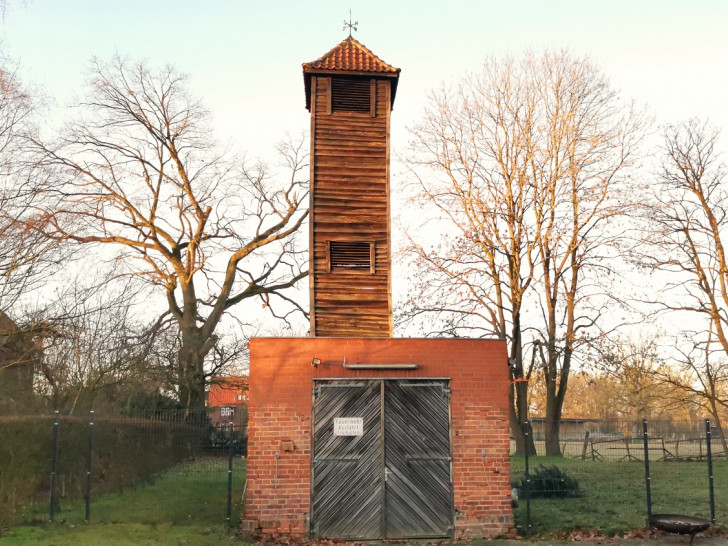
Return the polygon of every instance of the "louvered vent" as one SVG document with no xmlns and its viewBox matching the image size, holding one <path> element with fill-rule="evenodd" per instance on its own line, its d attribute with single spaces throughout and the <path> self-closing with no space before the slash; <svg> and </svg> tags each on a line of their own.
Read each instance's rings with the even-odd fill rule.
<svg viewBox="0 0 728 546">
<path fill-rule="evenodd" d="M 328 271 L 365 271 L 375 273 L 375 246 L 373 242 L 356 242 L 328 241 Z"/>
<path fill-rule="evenodd" d="M 334 112 L 339 111 L 370 112 L 371 108 L 371 79 L 359 79 L 334 77 L 332 80 L 332 109 Z"/>
</svg>

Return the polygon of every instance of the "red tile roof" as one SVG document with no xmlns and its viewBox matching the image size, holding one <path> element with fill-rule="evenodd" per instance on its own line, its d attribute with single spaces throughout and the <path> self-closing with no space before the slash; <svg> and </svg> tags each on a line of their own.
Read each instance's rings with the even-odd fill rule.
<svg viewBox="0 0 728 546">
<path fill-rule="evenodd" d="M 248 377 L 226 377 L 224 378 L 216 378 L 214 383 L 210 385 L 208 396 L 208 407 L 214 407 L 240 405 L 247 401 L 248 393 Z"/>
<path fill-rule="evenodd" d="M 395 75 L 399 74 L 400 70 L 383 61 L 357 40 L 350 36 L 315 61 L 303 64 L 304 72 L 316 72 L 321 70 L 330 71 L 361 72 L 371 72 Z"/>
<path fill-rule="evenodd" d="M 393 106 L 397 87 L 400 69 L 390 65 L 378 57 L 353 37 L 350 36 L 315 61 L 303 64 L 303 70 L 306 99 L 306 108 L 310 110 L 310 83 L 312 75 L 319 74 L 335 74 L 371 76 L 391 78 L 391 101 Z"/>
</svg>

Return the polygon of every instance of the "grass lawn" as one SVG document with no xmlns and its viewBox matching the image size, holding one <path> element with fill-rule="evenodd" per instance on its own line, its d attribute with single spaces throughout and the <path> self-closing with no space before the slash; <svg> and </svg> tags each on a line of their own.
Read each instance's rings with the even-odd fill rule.
<svg viewBox="0 0 728 546">
<path fill-rule="evenodd" d="M 174 525 L 170 523 L 154 524 L 129 523 L 119 524 L 98 524 L 91 523 L 82 525 L 64 524 L 51 524 L 18 527 L 0 536 L 0 544 L 7 546 L 28 544 L 53 546 L 146 545 L 185 545 L 198 546 L 230 544 L 244 544 L 238 536 L 224 525 L 208 527 L 197 525 Z"/>
<path fill-rule="evenodd" d="M 532 457 L 530 461 L 531 472 L 540 465 L 555 465 L 579 481 L 580 496 L 561 499 L 535 498 L 531 499 L 531 531 L 564 532 L 579 529 L 599 529 L 609 535 L 646 526 L 647 509 L 646 504 L 645 470 L 643 462 L 585 461 L 564 458 Z M 675 513 L 710 518 L 707 462 L 650 462 L 652 499 L 652 513 Z M 728 484 L 728 462 L 724 460 L 714 461 L 716 516 L 718 523 L 725 523 L 728 519 L 728 502 L 724 486 Z M 518 508 L 514 510 L 515 523 L 522 534 L 527 531 L 526 502 L 522 497 Z M 520 477 L 524 470 L 524 461 L 521 457 L 512 459 L 512 478 Z"/>
<path fill-rule="evenodd" d="M 226 523 L 227 459 L 201 460 L 178 466 L 162 474 L 151 483 L 92 500 L 90 522 L 84 522 L 84 501 L 63 501 L 55 524 L 48 524 L 48 507 L 45 503 L 24 514 L 29 524 L 5 531 L 0 536 L 0 545 L 31 544 L 64 546 L 148 544 L 195 545 L 243 544 L 237 532 L 241 512 L 245 467 L 241 459 L 235 458 L 232 523 L 229 527 Z M 540 542 L 533 539 L 533 544 L 567 544 L 554 539 L 543 538 L 551 533 L 567 533 L 580 529 L 597 529 L 609 536 L 645 526 L 646 510 L 644 468 L 643 462 L 574 460 L 567 458 L 532 457 L 530 463 L 532 471 L 540 465 L 555 465 L 578 480 L 581 495 L 563 499 L 534 498 L 531 502 L 531 531 L 542 537 Z M 653 513 L 672 512 L 709 518 L 707 463 L 693 462 L 651 462 Z M 719 524 L 728 521 L 728 460 L 714 461 L 716 514 Z M 514 510 L 515 521 L 521 533 L 527 532 L 525 499 L 521 498 L 520 506 Z M 524 458 L 512 458 L 512 475 L 514 479 L 523 474 Z M 511 545 L 511 541 L 497 541 L 495 545 Z M 726 544 L 726 538 L 724 542 L 709 541 L 704 544 Z"/>
<path fill-rule="evenodd" d="M 26 524 L 0 534 L 0 545 L 28 544 L 82 546 L 89 545 L 170 544 L 211 545 L 241 543 L 240 537 L 236 535 L 242 510 L 242 492 L 245 479 L 245 463 L 238 457 L 234 458 L 233 473 L 232 518 L 230 527 L 226 524 L 227 504 L 228 459 L 224 457 L 206 459 L 178 466 L 163 473 L 151 483 L 136 486 L 121 493 L 111 494 L 92 500 L 90 521 L 85 523 L 85 501 L 61 500 L 61 511 L 56 517 L 56 523 L 48 523 L 49 509 L 47 502 L 34 507 L 23 514 Z"/>
<path fill-rule="evenodd" d="M 227 515 L 227 496 L 228 462 L 227 457 L 205 459 L 177 466 L 163 473 L 151 483 L 137 485 L 120 493 L 108 494 L 99 498 L 92 498 L 89 523 L 117 523 L 168 524 L 181 525 L 187 523 L 212 526 L 225 524 Z M 245 479 L 245 463 L 240 457 L 235 457 L 233 467 L 232 526 L 237 527 L 240 519 L 242 491 Z M 79 524 L 85 523 L 85 502 L 81 500 L 62 500 L 60 504 L 61 511 L 56 516 L 56 522 Z M 23 514 L 24 521 L 33 523 L 47 522 L 49 518 L 49 507 L 46 503 L 34 507 Z"/>
</svg>

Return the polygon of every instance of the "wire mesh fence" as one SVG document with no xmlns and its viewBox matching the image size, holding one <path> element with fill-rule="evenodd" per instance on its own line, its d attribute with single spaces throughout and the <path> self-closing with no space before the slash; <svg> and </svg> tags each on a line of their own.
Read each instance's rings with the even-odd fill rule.
<svg viewBox="0 0 728 546">
<path fill-rule="evenodd" d="M 585 427 L 581 435 L 572 429 L 560 444 L 562 456 L 546 456 L 545 444 L 537 427 L 531 427 L 537 455 L 511 455 L 511 476 L 512 486 L 519 498 L 514 517 L 518 532 L 527 535 L 536 532 L 566 532 L 579 529 L 596 529 L 608 534 L 647 527 L 649 514 L 682 514 L 722 524 L 728 522 L 728 464 L 722 442 L 709 423 L 699 427 L 667 427 L 661 423 L 623 423 L 609 433 Z"/>
<path fill-rule="evenodd" d="M 239 521 L 245 477 L 246 438 L 244 429 L 231 423 L 213 425 L 206 412 L 157 411 L 142 415 L 97 415 L 92 412 L 86 416 L 36 415 L 0 417 L 0 526 L 47 521 L 115 523 L 119 522 L 201 524 L 227 523 L 236 527 Z"/>
<path fill-rule="evenodd" d="M 78 523 L 85 521 L 104 523 L 129 522 L 215 525 L 226 522 L 236 528 L 243 508 L 246 439 L 243 427 L 228 423 L 215 427 L 206 413 L 192 414 L 168 411 L 142 415 L 90 414 L 82 416 L 50 415 L 0 416 L 0 526 L 47 521 Z M 663 423 L 647 423 L 646 433 L 642 422 L 632 423 L 581 423 L 582 431 L 567 427 L 560 443 L 561 456 L 546 456 L 544 439 L 537 422 L 531 431 L 537 454 L 511 456 L 511 482 L 520 499 L 513 515 L 518 532 L 525 535 L 540 531 L 561 533 L 579 529 L 596 529 L 608 534 L 646 527 L 649 514 L 668 513 L 683 514 L 725 524 L 728 520 L 728 462 L 720 435 L 711 425 L 670 427 Z"/>
</svg>

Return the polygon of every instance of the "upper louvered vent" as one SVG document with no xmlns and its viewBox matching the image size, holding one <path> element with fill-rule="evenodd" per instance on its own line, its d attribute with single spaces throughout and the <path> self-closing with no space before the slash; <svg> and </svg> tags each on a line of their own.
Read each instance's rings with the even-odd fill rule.
<svg viewBox="0 0 728 546">
<path fill-rule="evenodd" d="M 328 268 L 329 272 L 336 271 L 363 271 L 375 273 L 374 242 L 353 242 L 329 241 L 328 246 Z"/>
<path fill-rule="evenodd" d="M 371 106 L 371 83 L 369 78 L 354 78 L 332 77 L 332 108 L 333 112 L 339 111 L 370 112 Z"/>
</svg>

